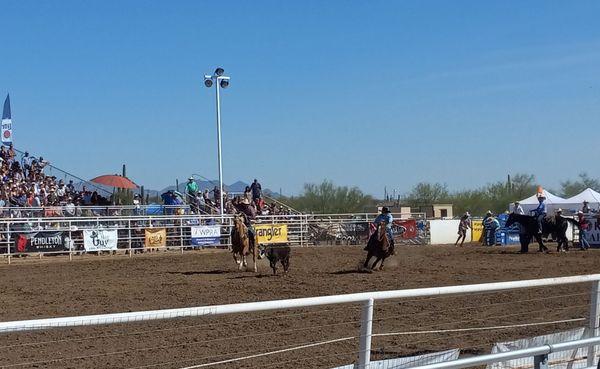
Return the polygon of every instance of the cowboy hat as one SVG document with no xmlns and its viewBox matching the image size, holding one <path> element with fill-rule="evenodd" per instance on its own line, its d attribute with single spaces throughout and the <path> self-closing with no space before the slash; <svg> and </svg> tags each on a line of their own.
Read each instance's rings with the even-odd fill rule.
<svg viewBox="0 0 600 369">
<path fill-rule="evenodd" d="M 382 206 L 381 212 L 384 213 L 390 213 L 390 212 L 389 208 L 384 206 L 383 208 Z"/>
</svg>

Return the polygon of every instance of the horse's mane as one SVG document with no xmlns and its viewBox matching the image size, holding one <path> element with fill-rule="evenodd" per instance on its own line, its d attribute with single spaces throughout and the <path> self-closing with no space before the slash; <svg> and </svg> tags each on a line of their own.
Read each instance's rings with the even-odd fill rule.
<svg viewBox="0 0 600 369">
<path fill-rule="evenodd" d="M 389 245 L 390 239 L 389 241 L 386 229 L 386 226 L 384 222 L 380 222 L 377 228 L 377 236 L 378 240 L 382 243 L 382 247 L 386 250 Z"/>
<path fill-rule="evenodd" d="M 243 241 L 248 238 L 248 230 L 246 226 L 242 220 L 241 217 L 237 216 L 234 219 L 234 223 L 236 232 L 241 241 Z"/>
</svg>

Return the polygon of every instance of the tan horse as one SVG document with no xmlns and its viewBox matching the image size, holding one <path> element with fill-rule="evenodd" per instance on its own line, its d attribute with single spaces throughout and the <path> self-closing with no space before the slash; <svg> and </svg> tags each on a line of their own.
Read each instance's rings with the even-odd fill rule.
<svg viewBox="0 0 600 369">
<path fill-rule="evenodd" d="M 252 253 L 255 273 L 257 272 L 257 247 L 249 238 L 247 225 L 246 227 L 241 216 L 234 216 L 234 228 L 231 233 L 232 251 L 234 260 L 238 266 L 238 269 L 241 270 L 245 267 L 247 267 L 247 263 L 246 256 Z M 240 258 L 238 261 L 238 255 Z"/>
<path fill-rule="evenodd" d="M 385 222 L 380 222 L 375 233 L 371 236 L 365 249 L 368 253 L 363 268 L 367 270 L 369 269 L 369 263 L 370 259 L 374 256 L 377 258 L 371 267 L 374 270 L 379 261 L 381 261 L 380 265 L 379 270 L 383 270 L 383 264 L 386 258 L 394 254 L 394 248 L 392 247 L 386 231 L 386 226 Z"/>
</svg>

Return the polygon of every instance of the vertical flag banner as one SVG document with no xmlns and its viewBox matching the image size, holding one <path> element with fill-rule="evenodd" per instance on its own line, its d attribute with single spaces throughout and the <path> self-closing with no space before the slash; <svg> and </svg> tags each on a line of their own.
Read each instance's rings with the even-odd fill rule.
<svg viewBox="0 0 600 369">
<path fill-rule="evenodd" d="M 5 100 L 2 117 L 1 126 L 1 141 L 3 145 L 9 146 L 12 142 L 12 125 L 10 103 L 10 97 L 8 94 Z"/>
</svg>

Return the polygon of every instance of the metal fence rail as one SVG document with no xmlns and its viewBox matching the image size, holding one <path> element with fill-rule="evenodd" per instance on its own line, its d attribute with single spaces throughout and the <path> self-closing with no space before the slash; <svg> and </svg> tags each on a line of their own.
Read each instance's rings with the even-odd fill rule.
<svg viewBox="0 0 600 369">
<path fill-rule="evenodd" d="M 148 229 L 164 229 L 164 248 L 182 250 L 192 247 L 192 228 L 198 226 L 206 226 L 210 225 L 219 227 L 220 241 L 216 246 L 226 247 L 230 246 L 230 234 L 233 223 L 233 215 L 214 215 L 172 214 L 164 215 L 153 215 L 123 216 L 40 217 L 20 218 L 0 218 L 0 253 L 7 257 L 9 263 L 14 256 L 68 254 L 70 258 L 85 251 L 84 232 L 91 231 L 117 231 L 117 248 L 111 251 L 132 255 L 138 252 L 157 249 L 145 244 L 145 234 Z M 257 226 L 268 224 L 287 226 L 287 244 L 300 246 L 317 245 L 322 242 L 334 244 L 364 244 L 370 232 L 369 225 L 377 214 L 355 214 L 309 215 L 299 215 L 279 215 L 259 216 L 252 222 Z M 52 233 L 56 233 L 61 239 L 62 244 L 54 250 L 50 248 L 41 248 L 33 250 L 24 250 L 17 247 L 24 237 L 29 239 L 37 234 Z M 422 214 L 396 214 L 397 218 L 420 218 Z M 421 237 L 418 242 L 426 243 L 426 237 Z M 174 213 L 178 208 L 164 208 Z"/>
<path fill-rule="evenodd" d="M 182 215 L 191 213 L 190 205 L 164 205 L 155 204 L 151 205 L 110 205 L 70 206 L 22 207 L 4 207 L 0 208 L 0 216 L 3 218 L 24 219 L 35 218 L 48 218 L 113 217 L 136 216 L 175 215 Z"/>
<path fill-rule="evenodd" d="M 475 357 L 456 361 L 425 366 L 426 369 L 461 368 L 535 355 L 541 359 L 550 352 L 578 347 L 588 347 L 588 367 L 593 365 L 596 345 L 600 343 L 599 325 L 600 321 L 600 274 L 506 282 L 402 290 L 370 292 L 306 298 L 194 307 L 160 310 L 42 319 L 7 322 L 0 322 L 0 333 L 18 332 L 68 327 L 115 324 L 156 320 L 220 315 L 311 307 L 336 304 L 363 303 L 362 307 L 357 368 L 368 369 L 370 361 L 374 301 L 394 299 L 439 296 L 499 291 L 592 282 L 590 313 L 588 326 L 589 338 L 572 342 L 542 346 L 537 348 Z M 535 362 L 543 363 L 542 359 Z"/>
</svg>

